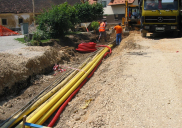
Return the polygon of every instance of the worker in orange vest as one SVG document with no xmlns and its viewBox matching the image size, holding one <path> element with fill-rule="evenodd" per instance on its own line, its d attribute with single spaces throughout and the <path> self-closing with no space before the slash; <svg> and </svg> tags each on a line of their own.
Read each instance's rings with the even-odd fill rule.
<svg viewBox="0 0 182 128">
<path fill-rule="evenodd" d="M 102 20 L 104 21 L 100 24 L 99 30 L 100 36 L 99 34 L 98 42 L 100 42 L 100 39 L 103 35 L 106 43 L 107 42 L 106 37 L 106 33 L 105 29 L 106 25 L 106 20 Z"/>
<path fill-rule="evenodd" d="M 119 45 L 122 39 L 122 30 L 121 23 L 117 23 L 119 24 L 113 28 L 116 30 L 116 45 Z"/>
</svg>

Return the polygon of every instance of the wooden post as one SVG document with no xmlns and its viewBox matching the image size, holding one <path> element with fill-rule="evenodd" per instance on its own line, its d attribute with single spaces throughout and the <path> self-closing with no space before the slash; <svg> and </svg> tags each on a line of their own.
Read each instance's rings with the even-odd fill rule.
<svg viewBox="0 0 182 128">
<path fill-rule="evenodd" d="M 35 11 L 34 0 L 32 0 L 33 10 L 33 17 L 34 27 L 35 25 Z"/>
<path fill-rule="evenodd" d="M 24 115 L 23 118 L 23 124 L 22 128 L 25 128 L 26 118 L 28 116 Z"/>
</svg>

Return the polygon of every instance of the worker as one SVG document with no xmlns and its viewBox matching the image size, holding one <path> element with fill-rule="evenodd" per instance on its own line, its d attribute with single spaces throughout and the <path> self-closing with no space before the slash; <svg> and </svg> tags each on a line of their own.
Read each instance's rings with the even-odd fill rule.
<svg viewBox="0 0 182 128">
<path fill-rule="evenodd" d="M 136 18 L 134 19 L 136 19 L 138 15 L 135 9 L 132 15 Z"/>
<path fill-rule="evenodd" d="M 119 45 L 122 39 L 122 30 L 121 23 L 117 23 L 119 24 L 113 28 L 116 30 L 116 45 Z"/>
<path fill-rule="evenodd" d="M 103 35 L 106 43 L 107 42 L 106 37 L 106 33 L 105 29 L 106 23 L 105 24 L 106 20 L 102 20 L 104 21 L 100 24 L 99 31 L 100 34 L 97 42 L 100 42 L 100 39 Z"/>
<path fill-rule="evenodd" d="M 129 18 L 131 18 L 131 11 L 129 11 Z"/>
</svg>

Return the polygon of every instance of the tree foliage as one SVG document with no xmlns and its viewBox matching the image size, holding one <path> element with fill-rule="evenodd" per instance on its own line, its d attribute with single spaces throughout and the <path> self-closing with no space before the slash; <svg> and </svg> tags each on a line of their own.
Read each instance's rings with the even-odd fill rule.
<svg viewBox="0 0 182 128">
<path fill-rule="evenodd" d="M 37 20 L 39 25 L 38 29 L 42 30 L 46 33 L 50 33 L 52 38 L 52 36 L 58 37 L 59 36 L 64 36 L 67 31 L 74 26 L 77 22 L 77 18 L 75 14 L 76 10 L 75 8 L 67 4 L 69 3 L 66 2 L 64 3 L 56 6 L 52 6 L 52 8 L 48 10 L 45 10 L 42 14 L 38 16 Z"/>
<path fill-rule="evenodd" d="M 74 5 L 75 9 L 77 10 L 77 14 L 76 14 L 79 20 L 78 22 L 93 22 L 91 21 L 96 20 L 103 15 L 103 7 L 101 3 L 88 4 L 90 3 L 88 2 L 83 3 L 85 4 L 80 4 L 78 3 Z"/>
<path fill-rule="evenodd" d="M 91 23 L 91 27 L 95 30 L 97 30 L 99 26 L 99 22 L 98 21 L 94 21 Z"/>
<path fill-rule="evenodd" d="M 38 29 L 42 30 L 45 34 L 46 33 L 45 35 L 49 34 L 50 37 L 55 37 L 64 36 L 67 31 L 75 26 L 75 24 L 83 22 L 90 22 L 97 19 L 98 18 L 103 15 L 103 8 L 101 4 L 100 3 L 96 3 L 91 5 L 87 2 L 83 4 L 79 3 L 78 3 L 73 6 L 68 5 L 68 4 L 66 1 L 65 3 L 55 6 L 51 6 L 53 7 L 47 10 L 44 10 L 44 13 L 43 13 L 37 17 L 37 23 L 39 24 Z"/>
</svg>

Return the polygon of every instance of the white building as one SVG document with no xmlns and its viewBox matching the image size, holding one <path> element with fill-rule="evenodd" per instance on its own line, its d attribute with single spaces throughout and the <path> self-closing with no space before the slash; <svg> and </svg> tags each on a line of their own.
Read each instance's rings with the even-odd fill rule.
<svg viewBox="0 0 182 128">
<path fill-rule="evenodd" d="M 88 1 L 92 4 L 96 2 L 101 3 L 102 3 L 102 4 L 104 8 L 104 17 L 102 18 L 106 18 L 108 23 L 115 23 L 122 22 L 122 17 L 126 16 L 125 15 L 125 0 L 90 0 Z M 138 5 L 138 0 L 128 0 L 129 5 Z"/>
</svg>

